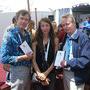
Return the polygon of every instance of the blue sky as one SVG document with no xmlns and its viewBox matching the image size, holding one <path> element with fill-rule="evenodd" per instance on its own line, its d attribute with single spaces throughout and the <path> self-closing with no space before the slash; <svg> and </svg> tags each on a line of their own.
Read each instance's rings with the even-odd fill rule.
<svg viewBox="0 0 90 90">
<path fill-rule="evenodd" d="M 38 11 L 45 11 L 53 9 L 52 10 L 63 8 L 71 7 L 73 5 L 80 3 L 90 3 L 90 0 L 29 0 L 30 2 L 30 7 L 31 11 L 34 11 L 36 7 Z M 27 0 L 0 0 L 0 9 L 4 11 L 5 12 L 14 12 L 21 9 L 27 9 Z"/>
</svg>

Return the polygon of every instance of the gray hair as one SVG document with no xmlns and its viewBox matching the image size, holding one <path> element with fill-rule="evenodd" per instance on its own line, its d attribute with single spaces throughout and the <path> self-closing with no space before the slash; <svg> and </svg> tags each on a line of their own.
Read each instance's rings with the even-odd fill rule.
<svg viewBox="0 0 90 90">
<path fill-rule="evenodd" d="M 66 18 L 71 18 L 72 22 L 72 23 L 76 23 L 74 16 L 70 14 L 65 14 L 67 15 L 63 15 L 62 18 L 63 19 L 64 18 L 68 19 Z"/>
</svg>

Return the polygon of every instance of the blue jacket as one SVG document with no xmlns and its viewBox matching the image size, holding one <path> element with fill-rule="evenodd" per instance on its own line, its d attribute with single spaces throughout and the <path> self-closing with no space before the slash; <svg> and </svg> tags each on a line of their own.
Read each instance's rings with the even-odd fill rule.
<svg viewBox="0 0 90 90">
<path fill-rule="evenodd" d="M 26 42 L 30 45 L 31 44 L 30 40 L 30 36 L 26 30 L 25 29 L 25 34 L 24 38 L 20 32 L 19 27 L 13 27 L 15 28 L 10 28 L 9 30 L 5 32 L 2 42 L 1 49 L 1 53 L 2 63 L 6 64 L 10 64 L 16 66 L 22 66 L 20 65 L 26 66 L 30 66 L 31 62 L 32 61 L 17 61 L 17 57 L 21 55 L 24 55 L 23 51 L 20 49 L 20 44 L 21 46 L 22 42 L 26 40 Z"/>
<path fill-rule="evenodd" d="M 90 83 L 90 40 L 89 40 L 87 35 L 82 32 L 81 33 L 78 29 L 77 34 L 73 40 L 72 38 L 72 43 L 73 57 L 75 57 L 71 60 L 69 60 L 68 59 L 67 64 L 74 73 L 75 77 L 76 84 L 81 84 L 87 82 L 85 83 Z M 62 48 L 63 48 L 65 41 L 64 42 L 62 45 L 63 45 Z"/>
</svg>

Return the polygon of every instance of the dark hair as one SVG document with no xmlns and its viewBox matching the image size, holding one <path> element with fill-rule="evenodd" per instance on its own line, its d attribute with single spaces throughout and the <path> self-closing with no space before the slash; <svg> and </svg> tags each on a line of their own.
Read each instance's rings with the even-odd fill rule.
<svg viewBox="0 0 90 90">
<path fill-rule="evenodd" d="M 12 22 L 13 24 L 16 23 L 16 16 L 15 16 L 12 18 Z"/>
<path fill-rule="evenodd" d="M 25 16 L 27 14 L 29 16 L 29 20 L 31 20 L 31 18 L 29 12 L 26 10 L 19 10 L 16 14 L 16 18 L 17 20 L 20 15 Z"/>
<path fill-rule="evenodd" d="M 58 30 L 59 32 L 62 28 L 62 24 L 59 24 L 58 26 Z"/>
<path fill-rule="evenodd" d="M 51 23 L 49 19 L 47 18 L 42 18 L 39 23 L 38 26 L 38 30 L 37 28 L 35 40 L 37 41 L 37 45 L 41 52 L 43 51 L 43 34 L 41 28 L 41 23 L 44 22 L 48 23 L 50 26 L 50 30 L 49 35 L 52 47 L 53 47 L 53 51 L 55 46 L 54 43 L 54 37 L 55 37 L 53 28 Z"/>
</svg>

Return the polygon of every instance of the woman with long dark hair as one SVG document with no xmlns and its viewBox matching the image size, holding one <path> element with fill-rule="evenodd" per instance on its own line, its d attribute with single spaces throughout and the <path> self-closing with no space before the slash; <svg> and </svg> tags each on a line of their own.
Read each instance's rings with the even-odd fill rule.
<svg viewBox="0 0 90 90">
<path fill-rule="evenodd" d="M 39 83 L 39 84 L 36 88 L 36 90 L 54 90 L 55 74 L 54 69 L 54 65 L 53 65 L 55 53 L 58 48 L 58 39 L 55 38 L 54 31 L 51 23 L 49 19 L 47 18 L 42 18 L 39 23 L 38 28 L 36 32 L 36 36 L 34 41 L 32 45 L 33 51 L 34 51 L 33 66 L 36 73 L 36 78 L 38 79 Z"/>
</svg>

